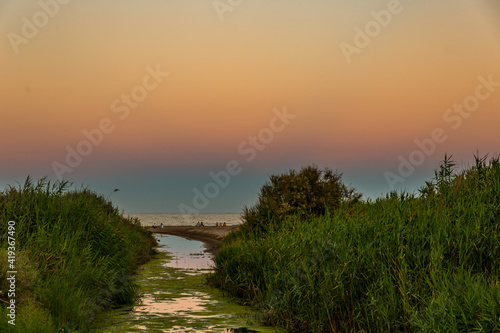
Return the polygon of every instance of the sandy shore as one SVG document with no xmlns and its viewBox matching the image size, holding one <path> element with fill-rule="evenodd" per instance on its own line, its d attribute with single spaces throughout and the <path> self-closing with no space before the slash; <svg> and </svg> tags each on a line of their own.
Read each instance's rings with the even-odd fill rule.
<svg viewBox="0 0 500 333">
<path fill-rule="evenodd" d="M 149 228 L 150 232 L 179 236 L 187 239 L 196 240 L 204 242 L 208 252 L 216 255 L 225 236 L 231 232 L 231 231 L 239 229 L 239 226 L 234 226 L 218 227 L 212 226 L 198 227 L 188 226 L 190 227 L 182 226 L 165 226 L 162 228 Z"/>
</svg>

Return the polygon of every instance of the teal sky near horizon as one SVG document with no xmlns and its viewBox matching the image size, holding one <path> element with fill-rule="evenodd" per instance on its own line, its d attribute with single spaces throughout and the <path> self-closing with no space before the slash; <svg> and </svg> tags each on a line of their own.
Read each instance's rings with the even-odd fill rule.
<svg viewBox="0 0 500 333">
<path fill-rule="evenodd" d="M 473 154 L 496 156 L 500 153 L 497 129 L 500 117 L 500 2 L 488 0 L 400 0 L 230 1 L 158 0 L 60 1 L 54 0 L 28 1 L 3 0 L 0 4 L 0 188 L 22 182 L 28 176 L 70 180 L 77 186 L 87 186 L 110 197 L 124 212 L 240 212 L 245 205 L 254 205 L 259 189 L 271 175 L 313 164 L 342 172 L 344 181 L 371 199 L 394 190 L 414 191 L 431 177 L 446 153 L 452 154 L 460 168 L 473 164 Z"/>
</svg>

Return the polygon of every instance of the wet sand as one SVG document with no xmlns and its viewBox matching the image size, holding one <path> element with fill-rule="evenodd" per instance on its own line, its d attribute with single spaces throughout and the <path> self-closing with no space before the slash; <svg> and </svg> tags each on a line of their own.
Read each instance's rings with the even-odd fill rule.
<svg viewBox="0 0 500 333">
<path fill-rule="evenodd" d="M 183 237 L 187 239 L 196 240 L 204 242 L 206 246 L 206 251 L 216 255 L 225 236 L 231 232 L 231 231 L 238 230 L 240 226 L 233 226 L 219 227 L 211 226 L 199 227 L 187 226 L 165 226 L 162 228 L 148 228 L 149 231 L 156 233 L 166 234 Z"/>
</svg>

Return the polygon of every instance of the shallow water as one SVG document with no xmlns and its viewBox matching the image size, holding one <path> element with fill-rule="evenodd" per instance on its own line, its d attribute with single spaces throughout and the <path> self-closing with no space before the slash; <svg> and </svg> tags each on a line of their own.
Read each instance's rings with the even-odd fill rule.
<svg viewBox="0 0 500 333">
<path fill-rule="evenodd" d="M 160 253 L 157 257 L 141 267 L 136 278 L 143 296 L 140 304 L 108 311 L 100 317 L 97 332 L 223 332 L 227 329 L 246 327 L 259 332 L 280 332 L 269 327 L 260 327 L 257 322 L 257 315 L 251 308 L 239 305 L 224 296 L 222 292 L 205 284 L 204 273 L 210 272 L 214 264 L 210 254 L 204 252 L 203 242 L 188 240 L 180 237 L 156 234 L 160 245 L 157 249 Z"/>
</svg>

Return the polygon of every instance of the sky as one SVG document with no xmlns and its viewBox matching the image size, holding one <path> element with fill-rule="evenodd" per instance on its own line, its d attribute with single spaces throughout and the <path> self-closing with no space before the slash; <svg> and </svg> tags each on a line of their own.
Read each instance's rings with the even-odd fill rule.
<svg viewBox="0 0 500 333">
<path fill-rule="evenodd" d="M 500 2 L 491 0 L 308 0 L 197 0 L 86 0 L 43 0 L 37 1 L 1 0 L 0 11 L 0 188 L 24 182 L 27 177 L 70 180 L 76 187 L 86 186 L 108 197 L 126 213 L 162 212 L 179 213 L 241 212 L 243 207 L 255 204 L 260 187 L 273 175 L 312 164 L 342 172 L 344 182 L 373 200 L 393 190 L 413 193 L 430 178 L 446 154 L 452 155 L 460 169 L 473 163 L 474 154 L 496 156 L 500 153 Z"/>
</svg>

